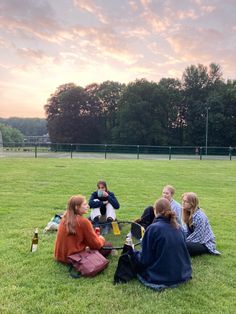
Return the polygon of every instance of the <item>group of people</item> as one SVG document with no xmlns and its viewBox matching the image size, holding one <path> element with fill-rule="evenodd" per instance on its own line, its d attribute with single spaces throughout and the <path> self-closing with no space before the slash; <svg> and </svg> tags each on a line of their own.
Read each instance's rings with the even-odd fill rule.
<svg viewBox="0 0 236 314">
<path fill-rule="evenodd" d="M 181 228 L 185 235 L 185 240 L 188 251 L 191 256 L 207 253 L 218 255 L 220 254 L 216 249 L 215 238 L 207 217 L 203 210 L 199 206 L 199 201 L 197 195 L 193 192 L 189 192 L 183 193 L 182 198 L 182 206 L 173 198 L 175 191 L 174 187 L 170 185 L 166 185 L 163 189 L 162 193 L 162 197 L 168 200 L 172 211 L 175 215 L 178 224 Z M 139 223 L 146 229 L 148 226 L 154 222 L 156 216 L 155 211 L 153 206 L 148 206 L 144 211 L 140 219 L 135 220 Z"/>
<path fill-rule="evenodd" d="M 136 270 L 138 279 L 145 285 L 151 288 L 158 290 L 164 288 L 173 287 L 192 278 L 192 274 L 191 261 L 190 256 L 205 254 L 207 253 L 216 255 L 220 254 L 216 249 L 215 238 L 207 217 L 203 211 L 199 206 L 199 201 L 197 195 L 192 192 L 187 192 L 182 195 L 182 206 L 176 201 L 173 198 L 175 190 L 170 184 L 163 188 L 162 197 L 157 200 L 154 205 L 146 208 L 140 218 L 136 221 L 146 229 L 143 237 L 140 252 L 133 249 L 129 251 L 133 265 Z M 88 204 L 85 197 L 80 195 L 73 196 L 69 199 L 67 209 L 60 223 L 55 244 L 54 256 L 57 261 L 67 263 L 67 257 L 71 254 L 85 250 L 86 247 L 102 251 L 102 247 L 106 245 L 104 235 L 97 235 L 94 230 L 92 222 L 102 222 L 106 221 L 111 222 L 116 219 L 116 215 L 115 211 L 119 208 L 119 203 L 114 193 L 109 191 L 105 181 L 99 181 L 97 184 L 97 190 L 92 193 Z M 83 217 L 88 211 L 89 206 L 92 210 L 89 219 Z"/>
</svg>

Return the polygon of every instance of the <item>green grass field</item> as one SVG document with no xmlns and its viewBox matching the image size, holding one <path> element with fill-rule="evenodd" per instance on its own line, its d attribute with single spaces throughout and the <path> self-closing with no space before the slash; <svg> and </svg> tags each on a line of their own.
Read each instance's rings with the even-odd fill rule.
<svg viewBox="0 0 236 314">
<path fill-rule="evenodd" d="M 0 161 L 0 313 L 144 313 L 236 313 L 236 208 L 236 161 L 201 161 L 197 160 L 173 161 L 116 160 L 54 159 L 2 159 Z M 70 195 L 82 193 L 88 198 L 94 190 L 98 179 L 105 179 L 111 191 L 115 193 L 122 206 L 117 213 L 118 219 L 134 219 L 140 216 L 143 209 L 160 197 L 162 188 L 165 184 L 173 184 L 176 189 L 175 199 L 179 201 L 182 193 L 186 191 L 194 191 L 199 195 L 201 207 L 205 210 L 217 239 L 217 247 L 221 252 L 222 256 L 200 256 L 192 259 L 193 278 L 190 282 L 175 289 L 170 289 L 159 293 L 146 288 L 136 280 L 124 285 L 113 286 L 113 277 L 118 258 L 111 255 L 109 267 L 95 278 L 72 279 L 68 277 L 68 268 L 53 261 L 53 252 L 55 233 L 43 234 L 43 229 L 54 214 L 64 209 Z M 39 246 L 37 252 L 30 253 L 31 241 L 35 227 L 39 227 Z"/>
</svg>

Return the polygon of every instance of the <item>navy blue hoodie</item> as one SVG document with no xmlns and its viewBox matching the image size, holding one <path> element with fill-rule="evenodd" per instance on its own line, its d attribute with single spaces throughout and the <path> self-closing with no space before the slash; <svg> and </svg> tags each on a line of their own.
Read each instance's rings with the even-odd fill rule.
<svg viewBox="0 0 236 314">
<path fill-rule="evenodd" d="M 138 272 L 147 282 L 157 284 L 163 284 L 168 286 L 180 283 L 191 279 L 192 270 L 190 257 L 186 245 L 184 232 L 181 227 L 177 229 L 172 226 L 168 218 L 160 217 L 154 219 L 154 222 L 146 229 L 142 243 L 142 250 L 134 252 L 133 259 L 138 269 Z"/>
<path fill-rule="evenodd" d="M 109 194 L 108 195 L 107 197 L 98 197 L 97 191 L 94 191 L 90 197 L 89 202 L 90 209 L 91 208 L 100 208 L 101 210 L 101 214 L 105 214 L 106 210 L 106 205 L 103 204 L 103 201 L 107 201 L 112 205 L 114 209 L 119 209 L 120 206 L 118 201 L 113 192 L 109 191 L 105 191 Z M 96 202 L 95 200 L 96 198 Z"/>
</svg>

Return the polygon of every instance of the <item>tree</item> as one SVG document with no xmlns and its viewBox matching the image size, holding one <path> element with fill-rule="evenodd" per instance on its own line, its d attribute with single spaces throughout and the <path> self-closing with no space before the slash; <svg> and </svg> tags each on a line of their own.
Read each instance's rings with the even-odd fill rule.
<svg viewBox="0 0 236 314">
<path fill-rule="evenodd" d="M 117 120 L 118 106 L 119 100 L 124 89 L 126 85 L 117 82 L 109 81 L 105 81 L 99 85 L 95 84 L 88 85 L 85 89 L 86 93 L 88 93 L 91 98 L 96 102 L 99 109 L 102 123 L 101 125 L 102 131 L 102 142 L 105 143 L 112 142 L 112 129 L 116 126 Z"/>
<path fill-rule="evenodd" d="M 184 128 L 183 145 L 193 145 L 200 146 L 204 144 L 205 138 L 206 109 L 209 105 L 210 98 L 215 94 L 216 96 L 216 89 L 223 83 L 222 78 L 222 74 L 219 66 L 215 64 L 210 64 L 209 69 L 205 66 L 200 64 L 197 66 L 192 65 L 189 67 L 187 67 L 183 74 L 183 101 L 181 110 L 182 114 L 182 118 L 185 124 Z M 215 106 L 217 102 L 211 102 L 211 106 Z M 214 111 L 211 107 L 211 116 Z"/>
<path fill-rule="evenodd" d="M 166 109 L 166 114 L 167 114 L 166 118 L 168 125 L 167 140 L 166 145 L 182 145 L 183 135 L 182 131 L 183 129 L 183 121 L 181 113 L 182 98 L 181 83 L 179 80 L 171 78 L 164 78 L 159 81 L 158 86 L 163 99 L 162 101 Z"/>
<path fill-rule="evenodd" d="M 145 79 L 137 80 L 126 85 L 117 82 L 107 81 L 100 84 L 93 83 L 83 88 L 70 83 L 59 86 L 55 92 L 50 97 L 45 108 L 49 133 L 52 141 L 69 143 L 73 142 L 82 143 L 109 143 L 155 145 L 181 145 L 204 146 L 206 133 L 206 113 L 208 113 L 208 145 L 213 146 L 235 145 L 235 81 L 224 82 L 220 66 L 212 62 L 208 67 L 200 64 L 187 67 L 183 73 L 182 81 L 170 78 L 162 78 L 159 83 L 149 82 Z"/>
<path fill-rule="evenodd" d="M 63 143 L 100 143 L 100 121 L 99 112 L 96 105 L 91 98 L 82 87 L 78 87 L 71 83 L 69 83 L 58 87 L 55 93 L 51 95 L 45 107 L 48 125 L 49 136 L 50 136 L 52 142 Z"/>
<path fill-rule="evenodd" d="M 228 80 L 226 84 L 223 86 L 222 91 L 222 101 L 224 105 L 224 119 L 222 123 L 221 135 L 222 133 L 223 135 L 223 140 L 224 146 L 236 146 L 236 80 L 232 81 Z"/>
<path fill-rule="evenodd" d="M 0 123 L 2 123 L 6 125 L 8 125 L 19 130 L 20 132 L 26 136 L 41 136 L 47 134 L 46 119 L 36 118 L 24 118 L 12 117 L 10 118 L 5 118 L 7 119 L 0 118 Z"/>
<path fill-rule="evenodd" d="M 8 126 L 1 124 L 0 125 L 0 130 L 2 134 L 3 145 L 4 143 L 5 145 L 12 144 L 22 144 L 24 140 L 24 137 L 22 133 L 18 130 L 9 126 Z"/>
<path fill-rule="evenodd" d="M 129 83 L 122 95 L 119 104 L 118 122 L 117 126 L 113 131 L 113 135 L 116 142 L 124 144 L 162 145 L 164 145 L 167 139 L 168 117 L 166 113 L 167 108 L 166 107 L 161 94 L 160 89 L 156 83 L 141 79 L 142 80 L 137 80 L 133 83 Z"/>
</svg>

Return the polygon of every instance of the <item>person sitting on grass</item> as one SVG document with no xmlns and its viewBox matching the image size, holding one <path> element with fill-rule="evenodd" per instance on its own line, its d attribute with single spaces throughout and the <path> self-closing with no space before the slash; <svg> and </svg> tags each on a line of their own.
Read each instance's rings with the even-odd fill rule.
<svg viewBox="0 0 236 314">
<path fill-rule="evenodd" d="M 191 261 L 186 245 L 185 236 L 182 227 L 177 223 L 175 214 L 172 210 L 169 201 L 164 198 L 159 198 L 154 205 L 154 210 L 155 218 L 152 224 L 147 227 L 142 242 L 142 251 L 129 251 L 136 270 L 138 279 L 147 287 L 157 290 L 161 290 L 165 288 L 174 287 L 191 279 L 192 274 Z"/>
<path fill-rule="evenodd" d="M 91 249 L 95 249 L 99 250 L 103 247 L 105 243 L 105 239 L 101 235 L 97 235 L 95 232 L 91 222 L 86 218 L 82 216 L 87 213 L 88 209 L 88 205 L 85 197 L 81 195 L 75 195 L 69 199 L 66 211 L 59 225 L 56 238 L 54 252 L 54 256 L 55 260 L 64 263 L 68 263 L 67 259 L 69 255 L 80 252 L 84 250 L 88 247 Z M 99 251 L 103 254 L 103 250 Z"/>
<path fill-rule="evenodd" d="M 119 209 L 120 206 L 118 201 L 113 192 L 109 191 L 108 190 L 107 185 L 105 181 L 98 181 L 97 184 L 97 190 L 92 193 L 89 201 L 89 205 L 92 210 L 90 215 L 90 219 L 94 222 L 96 223 L 107 222 L 111 222 L 115 220 L 116 220 L 116 214 L 115 210 Z M 103 234 L 106 234 L 109 230 L 108 226 L 107 225 L 103 231 Z"/>
<path fill-rule="evenodd" d="M 182 196 L 183 221 L 185 224 L 184 228 L 186 233 L 186 242 L 189 253 L 192 256 L 210 253 L 211 254 L 218 255 L 221 253 L 216 250 L 215 237 L 212 230 L 207 217 L 201 208 L 199 208 L 199 201 L 197 195 L 193 192 L 185 192 Z"/>
<path fill-rule="evenodd" d="M 176 201 L 173 198 L 175 191 L 174 187 L 170 185 L 165 185 L 162 192 L 162 197 L 167 199 L 170 203 L 171 209 L 176 215 L 176 217 L 178 224 L 182 225 L 182 217 L 181 219 L 182 213 L 182 209 L 180 204 Z M 148 206 L 144 211 L 140 219 L 137 219 L 136 222 L 140 224 L 146 229 L 153 221 L 155 217 L 154 210 L 153 206 Z"/>
</svg>

